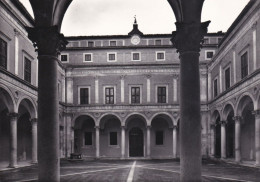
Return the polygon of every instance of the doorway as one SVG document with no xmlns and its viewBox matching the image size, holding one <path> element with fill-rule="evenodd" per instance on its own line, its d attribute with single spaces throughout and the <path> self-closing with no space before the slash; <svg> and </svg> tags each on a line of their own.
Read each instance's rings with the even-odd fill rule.
<svg viewBox="0 0 260 182">
<path fill-rule="evenodd" d="M 141 129 L 136 127 L 135 127 L 131 129 L 129 133 L 129 156 L 132 157 L 142 157 L 144 156 L 144 152 L 143 147 L 144 149 L 143 133 Z"/>
</svg>

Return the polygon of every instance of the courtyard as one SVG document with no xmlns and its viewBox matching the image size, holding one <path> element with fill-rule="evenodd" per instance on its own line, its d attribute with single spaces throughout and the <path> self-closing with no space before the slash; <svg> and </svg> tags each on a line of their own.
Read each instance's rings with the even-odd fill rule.
<svg viewBox="0 0 260 182">
<path fill-rule="evenodd" d="M 130 181 L 139 182 L 166 182 L 179 181 L 180 168 L 180 164 L 178 160 L 136 160 L 95 160 L 73 161 L 61 160 L 61 182 L 102 182 L 104 181 L 109 182 L 132 182 Z M 260 177 L 260 168 L 251 167 L 238 165 L 215 160 L 203 159 L 202 166 L 202 181 L 230 181 L 253 182 L 259 181 Z M 37 181 L 37 165 L 7 170 L 0 170 L 0 182 L 22 182 Z"/>
</svg>

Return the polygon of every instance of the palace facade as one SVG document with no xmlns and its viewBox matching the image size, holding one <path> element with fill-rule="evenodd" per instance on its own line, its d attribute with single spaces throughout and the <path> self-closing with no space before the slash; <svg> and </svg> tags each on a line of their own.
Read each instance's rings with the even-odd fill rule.
<svg viewBox="0 0 260 182">
<path fill-rule="evenodd" d="M 69 157 L 71 153 L 79 153 L 85 158 L 118 158 L 122 159 L 135 157 L 150 158 L 179 158 L 179 106 L 179 72 L 180 64 L 178 54 L 171 42 L 172 34 L 145 34 L 138 29 L 137 21 L 135 20 L 132 31 L 125 35 L 87 36 L 65 37 L 69 43 L 64 51 L 60 55 L 58 73 L 59 110 L 60 136 L 60 158 Z M 250 1 L 225 34 L 221 32 L 207 34 L 204 38 L 200 54 L 200 82 L 202 145 L 202 155 L 206 157 L 213 157 L 230 158 L 238 162 L 250 160 L 260 164 L 259 150 L 260 146 L 259 87 L 260 48 L 259 5 L 259 1 Z M 0 2 L 1 7 L 0 26 L 0 39 L 1 43 L 0 68 L 0 161 L 9 161 L 9 157 L 18 161 L 32 160 L 37 163 L 37 55 L 31 42 L 27 37 L 26 26 L 34 26 L 34 20 L 17 0 L 10 1 L 6 0 Z M 10 167 L 17 166 L 16 161 L 10 161 Z"/>
</svg>

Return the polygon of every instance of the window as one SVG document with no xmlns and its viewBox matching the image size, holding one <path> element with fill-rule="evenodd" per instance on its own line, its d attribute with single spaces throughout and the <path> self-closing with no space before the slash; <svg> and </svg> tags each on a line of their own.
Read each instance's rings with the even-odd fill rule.
<svg viewBox="0 0 260 182">
<path fill-rule="evenodd" d="M 215 51 L 213 50 L 206 50 L 205 53 L 205 60 L 211 60 L 215 53 Z"/>
<path fill-rule="evenodd" d="M 116 61 L 116 54 L 114 53 L 108 53 L 108 61 L 111 62 Z"/>
<path fill-rule="evenodd" d="M 163 145 L 163 131 L 156 131 L 156 137 L 155 142 L 156 140 L 156 145 Z"/>
<path fill-rule="evenodd" d="M 110 132 L 110 145 L 118 145 L 117 138 L 117 132 Z"/>
<path fill-rule="evenodd" d="M 140 61 L 140 53 L 132 53 L 132 60 L 135 61 Z"/>
<path fill-rule="evenodd" d="M 108 87 L 106 88 L 105 89 L 105 100 L 106 98 L 105 103 L 108 104 L 114 104 L 114 88 L 112 87 Z"/>
<path fill-rule="evenodd" d="M 139 105 L 140 101 L 140 87 L 131 87 L 131 103 L 136 103 L 137 104 L 138 103 Z"/>
<path fill-rule="evenodd" d="M 217 79 L 215 79 L 213 84 L 213 88 L 214 96 L 215 98 L 218 94 L 218 84 Z"/>
<path fill-rule="evenodd" d="M 68 62 L 68 54 L 61 54 L 61 61 L 64 62 Z"/>
<path fill-rule="evenodd" d="M 94 42 L 92 41 L 88 41 L 88 47 L 94 47 Z"/>
<path fill-rule="evenodd" d="M 242 79 L 248 75 L 248 52 L 245 52 L 241 57 L 241 79 Z"/>
<path fill-rule="evenodd" d="M 89 88 L 80 88 L 80 104 L 89 104 Z"/>
<path fill-rule="evenodd" d="M 166 87 L 158 87 L 157 89 L 158 99 L 158 103 L 166 103 Z"/>
<path fill-rule="evenodd" d="M 222 39 L 223 38 L 218 38 L 217 41 L 218 39 L 218 43 L 220 43 Z"/>
<path fill-rule="evenodd" d="M 161 45 L 161 40 L 155 40 L 155 45 Z"/>
<path fill-rule="evenodd" d="M 92 145 L 92 132 L 85 132 L 85 145 Z"/>
<path fill-rule="evenodd" d="M 110 41 L 110 46 L 116 46 L 116 41 Z"/>
<path fill-rule="evenodd" d="M 24 80 L 30 83 L 31 83 L 31 61 L 26 57 L 24 57 Z"/>
<path fill-rule="evenodd" d="M 165 60 L 165 52 L 156 52 L 156 60 Z"/>
<path fill-rule="evenodd" d="M 84 54 L 84 62 L 92 62 L 92 54 L 91 53 L 88 53 Z"/>
<path fill-rule="evenodd" d="M 0 67 L 5 68 L 3 69 L 7 69 L 7 42 L 6 42 L 2 39 L 0 37 Z"/>
<path fill-rule="evenodd" d="M 209 44 L 209 38 L 204 38 L 204 44 Z"/>
<path fill-rule="evenodd" d="M 225 89 L 231 88 L 230 87 L 230 67 L 228 67 L 225 71 Z"/>
</svg>

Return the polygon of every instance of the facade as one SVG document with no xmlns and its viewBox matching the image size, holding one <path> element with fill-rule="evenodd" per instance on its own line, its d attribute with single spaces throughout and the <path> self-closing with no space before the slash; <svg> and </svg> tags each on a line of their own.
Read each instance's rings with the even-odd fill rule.
<svg viewBox="0 0 260 182">
<path fill-rule="evenodd" d="M 179 55 L 173 47 L 171 42 L 172 34 L 144 34 L 138 29 L 138 25 L 135 19 L 132 30 L 126 35 L 66 37 L 68 44 L 66 50 L 61 53 L 58 70 L 58 78 L 60 138 L 60 157 L 69 157 L 71 153 L 80 153 L 85 158 L 129 158 L 133 157 L 154 158 L 179 158 L 179 94 Z M 200 83 L 202 143 L 202 156 L 214 156 L 224 158 L 234 158 L 238 161 L 245 160 L 254 160 L 259 164 L 257 157 L 260 136 L 258 118 L 259 82 L 258 75 L 260 63 L 259 59 L 260 55 L 259 26 L 259 1 L 251 1 L 226 33 L 208 33 L 204 38 L 204 42 L 200 54 Z M 0 83 L 0 154 L 0 162 L 9 159 L 11 155 L 17 155 L 17 161 L 31 160 L 37 163 L 37 56 L 25 30 L 25 26 L 34 26 L 34 21 L 19 2 L 15 0 L 11 1 L 6 0 L 0 2 L 1 8 L 0 27 L 1 53 L 0 72 L 1 76 Z M 16 162 L 10 161 L 10 167 L 16 166 Z"/>
</svg>

